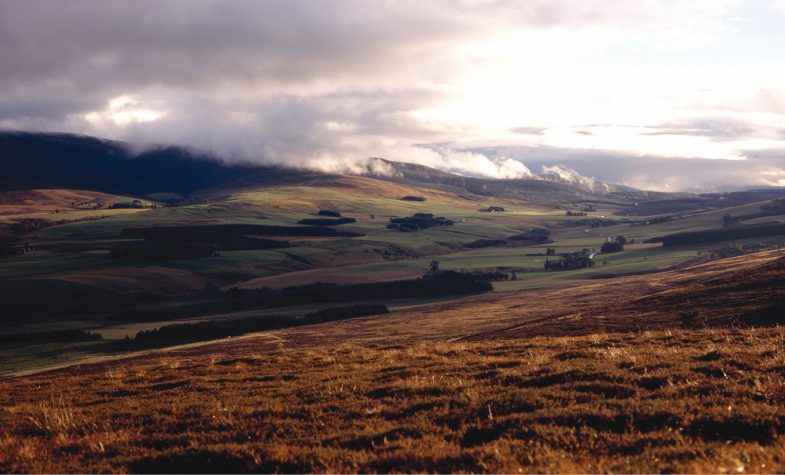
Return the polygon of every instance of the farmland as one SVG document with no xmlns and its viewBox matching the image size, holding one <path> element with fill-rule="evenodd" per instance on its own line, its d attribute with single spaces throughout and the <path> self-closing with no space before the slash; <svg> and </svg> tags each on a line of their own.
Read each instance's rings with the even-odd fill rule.
<svg viewBox="0 0 785 475">
<path fill-rule="evenodd" d="M 324 283 L 351 285 L 419 278 L 436 259 L 443 271 L 496 273 L 508 277 L 493 283 L 494 292 L 563 288 L 595 282 L 605 285 L 609 279 L 671 269 L 683 263 L 708 259 L 712 249 L 733 245 L 776 246 L 785 241 L 784 235 L 725 242 L 662 247 L 645 241 L 678 232 L 692 232 L 721 227 L 726 214 L 759 220 L 763 212 L 771 222 L 781 210 L 767 201 L 705 211 L 691 211 L 660 222 L 652 217 L 628 215 L 629 205 L 594 203 L 590 212 L 568 217 L 567 211 L 586 208 L 585 202 L 558 206 L 445 189 L 425 188 L 366 177 L 334 176 L 292 184 L 259 186 L 243 189 L 210 189 L 191 194 L 154 194 L 139 200 L 142 209 L 112 208 L 111 203 L 131 203 L 135 198 L 99 193 L 62 190 L 39 190 L 2 201 L 6 223 L 41 215 L 64 220 L 61 224 L 43 226 L 21 236 L 34 252 L 4 257 L 0 272 L 0 290 L 18 303 L 8 309 L 2 333 L 54 328 L 86 329 L 106 335 L 103 341 L 65 345 L 59 350 L 51 345 L 31 345 L 2 352 L 7 356 L 2 371 L 37 368 L 106 356 L 113 341 L 177 320 L 200 321 L 239 311 L 246 315 L 270 313 L 264 309 L 239 309 L 212 303 L 204 311 L 186 310 L 215 299 L 203 295 L 204 288 L 277 289 Z M 283 249 L 233 249 L 225 244 L 210 257 L 155 258 L 151 261 L 128 260 L 110 253 L 151 233 L 149 226 L 171 226 L 165 229 L 293 229 L 299 221 L 317 218 L 319 210 L 331 210 L 354 221 L 335 227 L 308 227 L 312 233 L 337 229 L 336 237 L 267 235 L 261 237 L 288 243 Z M 623 235 L 635 242 L 619 253 L 597 255 L 595 267 L 569 272 L 544 272 L 547 250 L 565 254 L 585 248 L 596 251 L 608 236 Z M 389 230 L 390 219 L 419 213 L 444 216 L 455 224 L 402 233 Z M 36 312 L 40 295 L 82 302 L 82 307 L 52 305 Z M 445 297 L 412 300 L 390 298 L 383 302 L 393 308 L 442 301 Z M 547 242 L 509 239 L 534 229 L 548 229 Z M 240 233 L 225 242 L 235 246 L 257 246 Z M 583 221 L 613 218 L 613 226 L 590 228 Z M 290 315 L 314 310 L 313 306 L 278 309 Z M 500 244 L 473 250 L 470 244 L 484 240 Z M 72 219 L 81 213 L 94 213 L 89 220 Z M 82 210 L 100 205 L 104 210 Z M 176 233 L 166 239 L 183 239 Z M 420 201 L 403 200 L 416 195 Z M 212 239 L 209 233 L 198 239 Z"/>
<path fill-rule="evenodd" d="M 0 1 L 0 473 L 393 473 L 656 473 L 785 474 L 785 0 L 733 1 L 332 0 Z"/>
<path fill-rule="evenodd" d="M 778 472 L 783 470 L 782 310 L 785 299 L 785 235 L 778 233 L 785 216 L 782 199 L 770 192 L 682 197 L 631 191 L 600 195 L 542 181 L 480 181 L 402 165 L 401 174 L 386 178 L 266 170 L 237 186 L 177 187 L 130 193 L 52 187 L 0 194 L 0 315 L 0 471 L 97 471 L 120 472 L 213 471 L 616 471 Z M 546 270 L 546 262 L 563 260 L 583 255 L 588 265 L 568 270 Z M 608 240 L 625 244 L 601 253 Z"/>
</svg>

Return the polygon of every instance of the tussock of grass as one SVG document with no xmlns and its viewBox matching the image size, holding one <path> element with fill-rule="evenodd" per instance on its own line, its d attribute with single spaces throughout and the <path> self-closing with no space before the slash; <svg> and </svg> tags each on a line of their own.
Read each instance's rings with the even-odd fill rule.
<svg viewBox="0 0 785 475">
<path fill-rule="evenodd" d="M 149 356 L 109 365 L 3 381 L 0 390 L 0 471 L 110 471 L 269 472 L 354 471 L 641 472 L 781 472 L 785 467 L 785 328 L 760 329 L 713 328 L 462 343 L 424 343 L 296 349 L 257 353 L 245 346 L 195 349 L 159 357 Z"/>
</svg>

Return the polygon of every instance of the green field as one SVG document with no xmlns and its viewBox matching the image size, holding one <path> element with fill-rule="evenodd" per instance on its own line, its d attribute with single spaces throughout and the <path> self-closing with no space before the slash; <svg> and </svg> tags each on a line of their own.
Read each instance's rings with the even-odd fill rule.
<svg viewBox="0 0 785 475">
<path fill-rule="evenodd" d="M 785 236 L 672 247 L 640 244 L 646 240 L 672 233 L 723 227 L 723 215 L 752 216 L 748 224 L 784 219 L 785 215 L 756 216 L 767 210 L 764 203 L 673 215 L 671 220 L 652 224 L 640 224 L 655 217 L 618 216 L 623 207 L 598 203 L 586 217 L 566 216 L 566 210 L 580 210 L 583 205 L 549 206 L 509 199 L 413 188 L 365 178 L 341 177 L 338 182 L 315 186 L 275 186 L 242 190 L 208 190 L 189 197 L 168 193 L 156 193 L 146 198 L 169 204 L 141 210 L 70 210 L 67 217 L 87 220 L 47 227 L 23 236 L 35 249 L 28 254 L 0 258 L 0 289 L 12 297 L 19 284 L 30 297 L 55 301 L 62 296 L 92 291 L 166 295 L 167 300 L 135 303 L 133 308 L 155 314 L 144 322 L 106 321 L 100 313 L 2 327 L 3 333 L 43 329 L 97 329 L 110 341 L 173 322 L 172 309 L 195 301 L 206 282 L 224 289 L 268 287 L 277 288 L 321 282 L 371 282 L 416 277 L 425 273 L 434 259 L 441 269 L 468 272 L 505 272 L 515 279 L 493 282 L 495 292 L 568 286 L 586 282 L 663 270 L 695 258 L 701 252 L 728 246 L 785 244 Z M 298 220 L 315 217 L 320 209 L 337 211 L 357 222 L 338 226 L 339 230 L 364 234 L 354 238 L 291 238 L 291 247 L 271 250 L 220 251 L 212 257 L 146 262 L 127 262 L 109 255 L 109 248 L 125 240 L 119 236 L 124 228 L 162 225 L 231 224 L 297 225 Z M 0 351 L 7 362 L 0 373 L 14 366 L 31 368 L 102 355 L 101 342 L 60 345 L 34 345 L 24 350 Z M 586 248 L 596 253 L 607 238 L 621 235 L 636 242 L 620 253 L 596 254 L 594 268 L 569 271 L 544 271 L 547 248 L 564 254 Z M 430 213 L 453 220 L 455 224 L 405 233 L 386 228 L 391 217 L 411 216 L 415 213 Z M 512 242 L 502 246 L 471 249 L 466 245 L 481 239 L 505 239 L 534 228 L 548 228 L 552 243 Z M 329 305 L 309 305 L 282 309 L 257 309 L 250 313 L 296 315 Z M 443 302 L 445 298 L 386 302 L 393 309 Z M 616 225 L 593 228 L 580 224 L 591 218 L 613 219 Z M 232 314 L 190 316 L 193 321 L 209 318 L 229 318 Z M 425 202 L 401 201 L 404 195 L 424 195 Z M 490 206 L 503 206 L 506 211 L 497 213 L 482 211 Z M 39 216 L 28 211 L 23 217 Z"/>
</svg>

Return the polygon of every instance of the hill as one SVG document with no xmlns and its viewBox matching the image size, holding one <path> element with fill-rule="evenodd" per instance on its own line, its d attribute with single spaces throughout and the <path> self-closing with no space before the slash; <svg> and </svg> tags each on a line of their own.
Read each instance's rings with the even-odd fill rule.
<svg viewBox="0 0 785 475">
<path fill-rule="evenodd" d="M 416 164 L 395 162 L 375 157 L 369 165 L 368 175 L 381 179 L 415 186 L 471 193 L 476 195 L 512 198 L 543 204 L 562 204 L 578 202 L 594 202 L 627 206 L 632 206 L 635 201 L 654 199 L 664 195 L 659 193 L 644 192 L 630 188 L 614 185 L 598 190 L 585 187 L 578 184 L 558 180 L 548 176 L 513 179 L 492 179 L 477 177 L 464 177 Z M 381 173 L 375 170 L 384 170 Z"/>
<path fill-rule="evenodd" d="M 121 194 L 142 195 L 159 192 L 188 194 L 205 188 L 221 186 L 238 186 L 245 183 L 256 184 L 285 181 L 291 172 L 272 167 L 246 166 L 226 167 L 213 157 L 172 146 L 155 147 L 138 154 L 133 153 L 129 144 L 84 136 L 65 134 L 42 134 L 18 132 L 0 133 L 0 166 L 4 172 L 0 175 L 0 191 L 19 190 L 39 188 L 65 188 Z"/>
<path fill-rule="evenodd" d="M 1 132 L 0 137 L 0 191 L 48 188 L 87 190 L 123 195 L 140 196 L 164 193 L 188 195 L 208 189 L 249 187 L 327 179 L 331 176 L 323 173 L 254 164 L 225 165 L 215 156 L 176 146 L 158 145 L 136 154 L 130 144 L 85 136 L 65 134 L 14 132 Z M 618 206 L 632 214 L 644 215 L 713 209 L 782 197 L 784 191 L 775 189 L 697 195 L 684 193 L 665 193 L 642 191 L 618 185 L 604 185 L 596 189 L 549 176 L 509 180 L 465 177 L 419 165 L 374 158 L 369 163 L 366 175 L 411 186 L 484 196 L 503 197 L 542 204 L 595 203 Z"/>
<path fill-rule="evenodd" d="M 0 176 L 0 382 L 0 471 L 469 471 L 782 471 L 783 461 L 782 330 L 785 295 L 785 205 L 776 190 L 700 195 L 648 193 L 621 187 L 595 188 L 560 182 L 558 177 L 504 180 L 463 177 L 417 165 L 376 160 L 381 175 L 350 176 L 258 166 L 227 167 L 209 157 L 171 146 L 133 155 L 124 144 L 64 135 L 4 134 L 0 143 L 0 160 L 10 173 Z M 581 267 L 561 266 L 580 255 Z M 620 244 L 604 253 L 608 241 Z"/>
<path fill-rule="evenodd" d="M 188 194 L 210 188 L 233 188 L 328 178 L 327 174 L 256 165 L 224 165 L 219 158 L 176 146 L 156 146 L 137 154 L 129 144 L 90 137 L 65 134 L 43 134 L 16 132 L 0 133 L 0 166 L 4 172 L 0 179 L 0 191 L 39 188 L 65 188 L 89 190 L 120 194 L 143 195 L 160 192 Z M 625 203 L 634 196 L 643 199 L 647 194 L 634 193 L 609 197 L 591 192 L 574 185 L 539 179 L 499 180 L 465 177 L 419 165 L 394 162 L 382 159 L 372 159 L 381 166 L 369 165 L 372 170 L 384 169 L 385 173 L 373 173 L 375 178 L 418 187 L 433 188 L 490 196 L 504 196 L 544 203 L 583 201 L 597 199 L 619 203 Z"/>
<path fill-rule="evenodd" d="M 782 320 L 752 322 L 744 318 L 785 300 L 785 251 L 769 251 L 660 274 L 619 279 L 605 285 L 607 293 L 592 285 L 567 290 L 508 293 L 501 298 L 480 297 L 425 309 L 277 331 L 190 348 L 184 348 L 0 382 L 0 471 L 270 472 L 354 471 L 633 472 L 780 472 L 785 465 L 782 434 L 785 429 L 784 395 L 781 384 L 785 335 L 780 327 L 765 326 Z M 685 324 L 678 312 L 695 308 L 707 319 Z M 562 305 L 555 313 L 546 302 Z M 782 319 L 776 307 L 769 314 Z"/>
</svg>

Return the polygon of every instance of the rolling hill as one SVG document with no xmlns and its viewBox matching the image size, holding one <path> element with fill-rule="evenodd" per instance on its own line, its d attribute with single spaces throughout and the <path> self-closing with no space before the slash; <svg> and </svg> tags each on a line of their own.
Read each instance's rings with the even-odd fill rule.
<svg viewBox="0 0 785 475">
<path fill-rule="evenodd" d="M 246 166 L 225 167 L 214 158 L 181 148 L 165 146 L 155 147 L 137 154 L 133 153 L 128 144 L 84 136 L 65 134 L 41 134 L 18 132 L 0 133 L 0 166 L 4 172 L 0 177 L 0 190 L 16 190 L 40 188 L 64 188 L 99 191 L 118 194 L 142 195 L 159 192 L 168 192 L 188 194 L 208 187 L 235 186 L 245 183 L 257 184 L 283 180 L 292 173 L 270 167 Z"/>
<path fill-rule="evenodd" d="M 650 193 L 622 187 L 592 189 L 546 177 L 504 180 L 460 176 L 421 166 L 373 159 L 367 174 L 344 175 L 252 165 L 226 166 L 209 156 L 176 147 L 160 147 L 136 154 L 126 144 L 69 135 L 5 133 L 0 140 L 0 248 L 0 472 L 331 471 L 652 471 L 781 472 L 785 465 L 781 327 L 785 296 L 785 202 L 776 190 L 695 195 Z"/>
<path fill-rule="evenodd" d="M 326 179 L 326 174 L 254 164 L 224 165 L 219 157 L 177 146 L 157 145 L 138 152 L 129 144 L 86 136 L 66 134 L 15 132 L 1 132 L 0 137 L 0 191 L 46 188 L 63 188 L 139 196 L 157 193 L 175 193 L 187 195 L 204 189 L 250 187 Z M 543 204 L 594 202 L 622 206 L 634 213 L 643 215 L 679 211 L 691 211 L 730 206 L 782 197 L 783 191 L 774 189 L 707 194 L 667 193 L 643 191 L 618 185 L 606 185 L 608 191 L 593 190 L 549 176 L 507 180 L 460 176 L 420 165 L 373 158 L 369 163 L 366 175 L 415 187 L 437 189 L 483 196 L 505 197 Z"/>
<path fill-rule="evenodd" d="M 67 188 L 100 191 L 111 193 L 143 195 L 158 192 L 170 192 L 188 194 L 209 188 L 230 188 L 321 179 L 324 174 L 257 165 L 242 165 L 224 166 L 219 158 L 176 146 L 155 146 L 135 154 L 131 145 L 92 137 L 63 134 L 40 134 L 17 132 L 0 133 L 0 165 L 4 172 L 0 180 L 0 190 L 43 188 Z M 598 199 L 599 195 L 573 185 L 540 179 L 498 180 L 464 177 L 419 165 L 393 162 L 377 158 L 371 160 L 382 164 L 377 168 L 370 162 L 368 174 L 378 179 L 392 181 L 416 187 L 437 188 L 481 195 L 536 199 L 540 202 L 575 201 Z M 630 194 L 615 196 L 612 201 L 621 203 L 632 197 L 643 198 L 646 194 L 629 189 Z M 371 173 L 375 169 L 384 169 L 385 173 Z"/>
<path fill-rule="evenodd" d="M 785 298 L 785 251 L 769 251 L 695 266 L 650 277 L 632 277 L 556 291 L 516 292 L 495 299 L 483 296 L 430 308 L 283 330 L 0 381 L 0 471 L 202 472 L 423 471 L 563 472 L 780 472 L 785 464 L 782 440 L 785 421 L 782 384 L 783 340 L 781 305 Z M 678 312 L 694 308 L 706 320 L 685 323 Z"/>
</svg>

